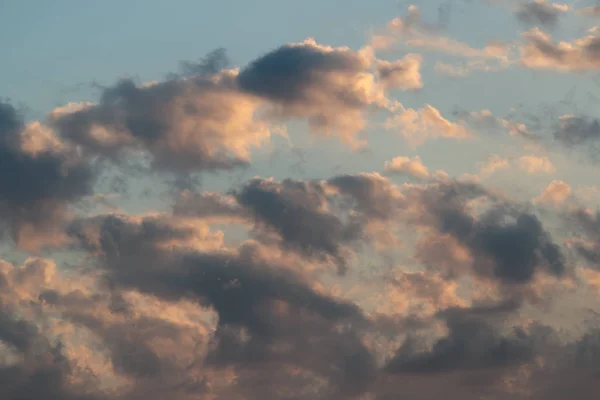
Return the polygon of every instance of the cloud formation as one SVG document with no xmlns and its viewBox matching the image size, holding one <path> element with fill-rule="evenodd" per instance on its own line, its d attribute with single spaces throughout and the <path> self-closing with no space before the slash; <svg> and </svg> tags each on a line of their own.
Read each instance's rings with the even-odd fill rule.
<svg viewBox="0 0 600 400">
<path fill-rule="evenodd" d="M 511 9 L 523 24 L 535 27 L 512 40 L 493 30 L 510 24 L 491 22 L 487 32 L 460 30 L 453 35 L 448 5 L 439 8 L 437 22 L 427 22 L 429 10 L 410 6 L 407 14 L 376 30 L 367 46 L 356 48 L 323 45 L 312 39 L 277 46 L 236 69 L 223 48 L 195 61 L 181 62 L 180 71 L 143 85 L 126 78 L 99 90 L 99 99 L 57 106 L 41 121 L 27 121 L 10 102 L 0 102 L 0 398 L 11 400 L 194 400 L 198 399 L 355 400 L 377 399 L 522 400 L 596 399 L 600 344 L 596 309 L 600 285 L 600 219 L 594 165 L 577 156 L 597 157 L 599 125 L 594 107 L 577 108 L 575 91 L 558 106 L 547 105 L 574 78 L 592 92 L 589 72 L 596 70 L 597 27 L 580 39 L 567 39 L 558 30 L 570 7 L 538 0 Z M 289 154 L 278 148 L 276 134 L 282 134 L 289 149 L 306 148 L 305 169 L 289 168 Z M 469 4 L 470 10 L 456 17 L 467 23 L 484 8 Z M 238 167 L 243 171 L 234 185 L 229 174 Z M 524 98 L 506 98 L 504 87 Z M 342 141 L 312 141 L 331 135 Z M 441 75 L 462 76 L 465 80 L 450 80 Z M 536 26 L 551 30 L 556 40 Z"/>
<path fill-rule="evenodd" d="M 518 20 L 524 24 L 529 25 L 542 25 L 551 28 L 555 27 L 561 14 L 565 13 L 569 10 L 569 6 L 565 4 L 550 3 L 545 0 L 535 0 L 521 4 L 521 5 L 516 13 Z"/>
<path fill-rule="evenodd" d="M 36 123 L 26 126 L 22 118 L 11 104 L 0 102 L 0 225 L 1 231 L 7 232 L 18 246 L 32 249 L 49 242 L 60 242 L 60 225 L 68 216 L 68 205 L 93 192 L 95 173 L 94 169 L 69 148 L 64 148 L 56 137 L 44 127 Z"/>
</svg>

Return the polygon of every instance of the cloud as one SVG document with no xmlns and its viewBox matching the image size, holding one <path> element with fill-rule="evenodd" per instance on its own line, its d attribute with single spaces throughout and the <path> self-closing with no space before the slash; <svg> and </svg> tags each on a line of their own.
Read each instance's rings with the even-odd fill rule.
<svg viewBox="0 0 600 400">
<path fill-rule="evenodd" d="M 0 228 L 7 231 L 18 246 L 29 249 L 35 249 L 46 244 L 61 242 L 61 225 L 68 217 L 67 206 L 92 193 L 96 173 L 93 168 L 73 151 L 64 147 L 61 141 L 47 128 L 36 122 L 26 126 L 12 105 L 0 102 Z"/>
<path fill-rule="evenodd" d="M 485 163 L 480 164 L 479 171 L 483 174 L 490 174 L 498 171 L 507 169 L 510 165 L 508 159 L 503 158 L 498 155 L 494 154 L 495 155 L 491 155 Z"/>
<path fill-rule="evenodd" d="M 114 86 L 104 89 L 99 104 L 56 111 L 50 114 L 52 123 L 62 136 L 81 147 L 90 156 L 99 156 L 118 161 L 131 158 L 136 151 L 141 151 L 151 156 L 152 167 L 173 172 L 211 171 L 248 165 L 250 157 L 250 148 L 259 146 L 270 138 L 271 132 L 268 125 L 258 119 L 255 115 L 261 103 L 258 99 L 239 90 L 236 83 L 237 72 L 233 70 L 224 70 L 211 75 L 175 76 L 168 80 L 147 86 L 138 86 L 131 80 L 121 80 Z"/>
<path fill-rule="evenodd" d="M 585 7 L 579 10 L 577 10 L 577 14 L 580 15 L 589 16 L 591 17 L 600 15 L 600 6 L 596 5 L 598 6 L 593 6 Z"/>
<path fill-rule="evenodd" d="M 600 120 L 584 116 L 565 115 L 560 118 L 560 124 L 554 133 L 554 138 L 561 143 L 568 146 L 591 145 L 600 138 Z"/>
<path fill-rule="evenodd" d="M 280 183 L 269 180 L 255 179 L 243 187 L 236 195 L 237 201 L 253 213 L 259 226 L 275 229 L 282 239 L 282 245 L 287 246 L 309 256 L 332 257 L 339 265 L 341 269 L 345 270 L 345 263 L 342 251 L 342 246 L 360 239 L 360 231 L 350 224 L 346 224 L 334 214 L 327 210 L 327 201 L 323 189 L 316 185 L 299 181 L 286 180 Z"/>
<path fill-rule="evenodd" d="M 422 56 L 417 54 L 408 54 L 402 59 L 392 62 L 380 60 L 377 61 L 377 73 L 380 81 L 386 88 L 409 89 L 419 89 L 423 87 L 420 71 L 422 60 Z"/>
<path fill-rule="evenodd" d="M 212 308 L 218 315 L 218 323 L 215 334 L 215 347 L 207 355 L 206 363 L 217 368 L 234 367 L 242 373 L 248 368 L 273 368 L 278 369 L 277 365 L 287 365 L 306 370 L 323 377 L 342 391 L 353 391 L 368 383 L 374 371 L 372 356 L 352 331 L 340 330 L 338 323 L 360 326 L 366 321 L 359 308 L 353 304 L 318 293 L 311 288 L 302 276 L 283 266 L 274 265 L 263 259 L 256 245 L 248 244 L 236 250 L 203 252 L 184 250 L 172 251 L 160 245 L 163 240 L 174 235 L 185 236 L 186 232 L 160 226 L 152 219 L 137 221 L 122 217 L 109 216 L 89 221 L 83 221 L 72 231 L 92 253 L 99 255 L 100 266 L 108 275 L 116 288 L 137 290 L 167 301 L 191 300 Z"/>
<path fill-rule="evenodd" d="M 371 220 L 389 221 L 393 219 L 403 207 L 405 204 L 405 197 L 399 189 L 386 178 L 377 173 L 362 173 L 353 175 L 342 175 L 331 178 L 327 180 L 327 184 L 335 189 L 340 194 L 354 200 L 348 206 L 341 205 L 341 209 L 348 209 L 355 212 L 353 214 L 364 224 Z"/>
<path fill-rule="evenodd" d="M 426 140 L 440 138 L 467 139 L 473 136 L 469 130 L 460 124 L 452 122 L 443 117 L 437 109 L 427 103 L 422 109 L 402 108 L 398 113 L 386 121 L 386 128 L 392 130 L 398 130 L 400 134 L 413 146 L 417 146 L 423 144 Z"/>
<path fill-rule="evenodd" d="M 565 13 L 569 10 L 569 6 L 565 4 L 548 3 L 546 0 L 533 0 L 533 1 L 522 3 L 516 13 L 516 15 L 519 21 L 526 25 L 543 25 L 552 28 L 557 25 L 559 16 Z"/>
<path fill-rule="evenodd" d="M 372 60 L 367 52 L 355 52 L 345 47 L 334 48 L 317 44 L 312 38 L 303 42 L 283 46 L 257 59 L 241 70 L 237 80 L 242 90 L 267 100 L 271 106 L 268 111 L 269 116 L 280 119 L 293 118 L 306 118 L 313 131 L 328 134 L 337 133 L 349 142 L 356 144 L 355 134 L 364 129 L 365 125 L 364 113 L 369 107 L 382 108 L 388 107 L 388 101 L 382 87 L 377 81 L 371 69 Z M 412 55 L 401 64 L 393 64 L 382 79 L 389 84 L 398 84 L 401 73 L 398 68 L 408 67 L 408 73 L 415 77 L 416 58 Z"/>
<path fill-rule="evenodd" d="M 344 174 L 321 175 L 329 160 L 317 160 L 308 176 L 265 178 L 265 154 L 253 152 L 272 138 L 280 123 L 304 122 L 315 136 L 335 135 L 354 147 L 360 145 L 374 112 L 382 111 L 384 124 L 416 147 L 430 139 L 482 137 L 480 152 L 492 137 L 499 154 L 513 154 L 511 135 L 546 144 L 538 129 L 510 117 L 499 117 L 486 109 L 470 112 L 458 110 L 448 118 L 432 105 L 406 107 L 389 97 L 387 91 L 421 89 L 423 56 L 408 52 L 383 60 L 377 56 L 397 44 L 447 55 L 435 67 L 438 72 L 463 75 L 475 70 L 499 70 L 514 64 L 516 44 L 491 42 L 479 48 L 444 36 L 448 5 L 441 7 L 439 23 L 425 23 L 418 8 L 411 5 L 408 15 L 390 22 L 370 44 L 358 50 L 322 45 L 311 39 L 277 47 L 239 69 L 232 69 L 222 48 L 195 62 L 182 62 L 180 72 L 142 85 L 126 79 L 101 89 L 98 102 L 68 103 L 51 111 L 46 121 L 26 122 L 12 106 L 0 102 L 0 223 L 3 255 L 23 262 L 0 260 L 0 394 L 9 400 L 113 400 L 272 399 L 276 400 L 419 399 L 477 400 L 482 399 L 557 400 L 569 397 L 596 399 L 600 336 L 593 326 L 600 267 L 600 215 L 579 205 L 583 198 L 568 177 L 573 168 L 561 161 L 561 180 L 551 178 L 537 198 L 518 202 L 505 187 L 483 186 L 484 179 L 457 169 L 430 171 L 424 163 L 445 150 L 442 142 L 428 144 L 424 154 L 394 157 L 391 146 L 382 172 L 362 172 L 361 164 L 378 165 L 377 157 L 343 166 Z M 134 193 L 148 178 L 159 192 L 164 178 L 186 183 L 204 175 L 252 167 L 258 176 L 226 189 L 219 173 L 196 187 L 130 198 L 110 179 L 130 172 L 133 163 L 140 175 L 130 177 Z M 493 155 L 478 165 L 481 173 L 555 174 L 556 166 L 539 148 L 512 157 Z M 547 137 L 569 148 L 597 150 L 597 120 L 584 114 L 563 116 Z M 540 1 L 520 4 L 523 20 L 552 27 L 554 5 Z M 593 52 L 586 42 L 551 42 L 539 46 L 566 55 L 551 68 L 574 62 L 571 50 Z M 113 195 L 113 208 L 80 208 Z M 414 102 L 427 91 L 402 94 Z M 394 173 L 415 177 L 394 183 Z M 46 258 L 28 257 L 39 250 Z"/>
<path fill-rule="evenodd" d="M 600 66 L 600 55 L 598 51 L 600 40 L 596 30 L 592 29 L 587 36 L 578 39 L 571 42 L 562 41 L 557 43 L 553 41 L 552 37 L 538 28 L 525 32 L 521 35 L 524 42 L 520 48 L 520 62 L 524 67 L 536 69 L 548 69 L 562 72 L 579 71 L 591 71 L 598 70 Z"/>
<path fill-rule="evenodd" d="M 534 199 L 534 203 L 550 205 L 557 207 L 563 206 L 567 200 L 572 196 L 572 190 L 569 184 L 561 180 L 553 180 L 542 192 L 539 197 Z"/>
<path fill-rule="evenodd" d="M 548 158 L 544 156 L 526 155 L 527 156 L 522 156 L 517 159 L 517 164 L 520 169 L 530 174 L 540 173 L 544 173 L 549 174 L 555 172 L 556 168 Z"/>
<path fill-rule="evenodd" d="M 570 247 L 587 263 L 590 268 L 597 270 L 600 269 L 600 214 L 597 212 L 595 213 L 589 210 L 581 208 L 566 211 L 564 217 L 566 226 L 577 235 L 575 238 L 580 240 L 573 240 Z"/>
<path fill-rule="evenodd" d="M 531 360 L 534 355 L 533 340 L 524 330 L 516 328 L 514 333 L 505 336 L 501 335 L 493 325 L 481 318 L 474 317 L 462 312 L 458 309 L 446 311 L 444 317 L 449 332 L 447 336 L 440 339 L 434 343 L 430 351 L 422 352 L 416 351 L 411 340 L 405 341 L 394 357 L 386 366 L 387 372 L 397 374 L 432 374 L 452 371 L 496 369 L 525 363 Z"/>
<path fill-rule="evenodd" d="M 241 206 L 233 195 L 227 195 L 217 192 L 195 192 L 188 190 L 184 190 L 176 196 L 173 206 L 173 212 L 176 216 L 201 218 L 209 221 L 213 220 L 217 222 L 227 222 L 244 221 L 250 218 L 248 211 Z"/>
<path fill-rule="evenodd" d="M 556 168 L 547 156 L 526 155 L 518 157 L 504 158 L 496 154 L 491 154 L 485 162 L 481 163 L 478 163 L 480 173 L 488 175 L 503 170 L 509 170 L 509 168 L 514 167 L 529 174 L 551 174 L 556 172 Z"/>
<path fill-rule="evenodd" d="M 458 123 L 466 126 L 475 131 L 483 133 L 490 133 L 495 134 L 499 132 L 503 133 L 507 132 L 510 136 L 517 136 L 531 140 L 537 140 L 536 136 L 530 132 L 529 128 L 523 123 L 514 120 L 510 118 L 502 118 L 494 116 L 490 110 L 484 109 L 482 110 L 469 112 L 462 110 L 457 110 L 453 113 Z"/>
<path fill-rule="evenodd" d="M 456 64 L 447 63 L 440 61 L 436 61 L 434 68 L 435 72 L 440 75 L 444 75 L 454 77 L 466 77 L 475 71 L 492 72 L 496 72 L 502 70 L 503 66 L 494 65 L 489 63 L 484 60 L 470 60 L 468 61 Z"/>
<path fill-rule="evenodd" d="M 398 156 L 400 157 L 395 157 L 390 161 L 385 163 L 385 171 L 392 173 L 397 173 L 406 174 L 414 177 L 420 179 L 425 179 L 429 177 L 429 172 L 426 166 L 422 162 L 419 156 L 411 157 L 413 158 Z"/>
<path fill-rule="evenodd" d="M 538 272 L 544 272 L 552 276 L 562 277 L 567 269 L 565 258 L 559 245 L 555 244 L 537 216 L 519 210 L 514 205 L 498 203 L 491 194 L 475 183 L 440 182 L 425 189 L 419 197 L 424 206 L 423 214 L 420 218 L 420 222 L 433 226 L 439 233 L 450 235 L 470 252 L 473 260 L 473 272 L 486 279 L 497 280 L 505 284 L 526 284 L 532 280 Z M 487 198 L 495 202 L 483 214 L 476 216 L 467 207 L 467 201 L 479 198 Z"/>
</svg>

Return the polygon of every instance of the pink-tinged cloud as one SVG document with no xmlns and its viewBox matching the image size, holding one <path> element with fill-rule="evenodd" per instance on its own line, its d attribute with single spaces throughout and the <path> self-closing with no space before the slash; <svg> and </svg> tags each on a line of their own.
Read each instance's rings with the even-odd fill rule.
<svg viewBox="0 0 600 400">
<path fill-rule="evenodd" d="M 525 32 L 521 35 L 524 41 L 520 48 L 520 64 L 528 68 L 557 70 L 562 72 L 577 71 L 594 71 L 600 69 L 600 40 L 597 29 L 591 29 L 588 35 L 570 42 L 566 41 L 555 42 L 549 34 L 537 28 Z"/>
<path fill-rule="evenodd" d="M 401 136 L 405 138 L 410 145 L 415 146 L 421 145 L 427 140 L 440 138 L 465 139 L 473 137 L 473 135 L 466 127 L 450 121 L 443 117 L 437 109 L 427 103 L 423 108 L 417 110 L 403 107 L 392 117 L 387 120 L 385 125 L 387 129 L 398 132 Z"/>
<path fill-rule="evenodd" d="M 560 207 L 564 205 L 568 199 L 572 196 L 573 193 L 570 185 L 565 182 L 561 180 L 553 180 L 542 192 L 539 196 L 534 199 L 534 202 L 544 205 L 548 205 L 556 207 Z"/>
<path fill-rule="evenodd" d="M 377 62 L 377 73 L 380 81 L 386 88 L 407 90 L 412 89 L 419 89 L 423 87 L 420 70 L 423 59 L 419 54 L 408 54 L 402 59 L 391 62 L 379 60 Z"/>
<path fill-rule="evenodd" d="M 392 173 L 405 174 L 420 179 L 424 179 L 428 178 L 430 174 L 428 169 L 422 162 L 419 156 L 411 157 L 413 158 L 399 156 L 394 158 L 390 161 L 385 163 L 385 171 Z"/>
</svg>

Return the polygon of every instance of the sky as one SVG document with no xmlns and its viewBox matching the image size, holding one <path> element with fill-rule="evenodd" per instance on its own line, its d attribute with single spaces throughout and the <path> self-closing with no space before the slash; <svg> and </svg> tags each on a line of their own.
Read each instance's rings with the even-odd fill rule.
<svg viewBox="0 0 600 400">
<path fill-rule="evenodd" d="M 596 399 L 600 384 L 600 183 L 600 3 L 590 0 L 431 0 L 418 2 L 341 0 L 101 1 L 0 1 L 0 47 L 5 52 L 0 67 L 0 398 L 10 400 L 228 400 L 232 399 L 315 400 L 529 400 Z"/>
</svg>

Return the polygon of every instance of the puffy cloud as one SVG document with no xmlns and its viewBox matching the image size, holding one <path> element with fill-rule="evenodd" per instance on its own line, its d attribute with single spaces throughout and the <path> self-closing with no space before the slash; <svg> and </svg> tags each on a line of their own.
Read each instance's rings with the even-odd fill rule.
<svg viewBox="0 0 600 400">
<path fill-rule="evenodd" d="M 427 103 L 422 109 L 417 110 L 410 108 L 403 108 L 397 114 L 387 120 L 386 124 L 386 128 L 392 130 L 397 130 L 411 145 L 416 146 L 420 145 L 429 139 L 442 138 L 464 139 L 471 138 L 473 135 L 468 129 L 461 125 L 450 121 L 443 117 L 437 109 Z"/>
<path fill-rule="evenodd" d="M 191 300 L 213 308 L 218 315 L 215 347 L 207 356 L 206 362 L 216 367 L 235 366 L 241 373 L 247 368 L 270 368 L 279 365 L 290 365 L 330 379 L 330 383 L 344 391 L 353 391 L 368 383 L 374 371 L 372 356 L 352 331 L 341 330 L 339 324 L 363 324 L 365 320 L 360 311 L 355 305 L 315 292 L 302 277 L 289 269 L 270 264 L 262 258 L 254 245 L 249 244 L 233 251 L 191 251 L 183 249 L 173 251 L 160 245 L 162 241 L 176 234 L 185 237 L 185 231 L 162 228 L 150 220 L 132 221 L 122 217 L 110 216 L 92 221 L 92 227 L 86 227 L 87 221 L 74 228 L 73 233 L 82 239 L 84 246 L 100 256 L 101 266 L 117 288 L 138 290 L 168 301 Z"/>
<path fill-rule="evenodd" d="M 137 86 L 130 80 L 123 80 L 103 91 L 100 102 L 96 105 L 56 110 L 51 115 L 52 122 L 62 135 L 82 148 L 89 155 L 98 155 L 117 160 L 131 157 L 132 152 L 141 150 L 150 154 L 153 167 L 179 172 L 226 169 L 246 165 L 249 161 L 251 148 L 260 145 L 270 137 L 271 132 L 266 123 L 260 121 L 255 115 L 261 102 L 256 98 L 237 89 L 237 72 L 233 70 L 224 70 L 215 74 L 173 78 L 153 85 Z"/>
<path fill-rule="evenodd" d="M 456 293 L 458 286 L 456 282 L 445 280 L 443 276 L 429 271 L 410 272 L 397 269 L 386 281 L 386 290 L 377 297 L 377 311 L 389 315 L 421 315 L 425 318 L 436 314 L 439 310 L 459 306 L 464 306 L 466 302 Z"/>
<path fill-rule="evenodd" d="M 362 173 L 354 175 L 343 175 L 330 178 L 326 183 L 343 196 L 348 197 L 354 201 L 347 205 L 341 205 L 341 208 L 354 211 L 356 216 L 365 223 L 372 219 L 384 221 L 392 220 L 405 205 L 405 197 L 399 189 L 386 178 L 377 173 Z"/>
<path fill-rule="evenodd" d="M 600 58 L 599 47 L 600 39 L 595 29 L 590 30 L 589 35 L 571 42 L 566 42 L 562 41 L 557 43 L 553 41 L 551 36 L 537 28 L 521 34 L 525 42 L 520 46 L 520 63 L 527 68 L 548 69 L 565 72 L 572 71 L 598 70 L 600 66 Z"/>
<path fill-rule="evenodd" d="M 345 47 L 335 48 L 317 44 L 312 38 L 303 42 L 283 46 L 257 59 L 241 70 L 238 79 L 241 89 L 269 101 L 271 106 L 267 112 L 271 117 L 282 118 L 306 118 L 312 130 L 327 134 L 338 133 L 351 143 L 357 144 L 354 135 L 365 128 L 364 112 L 370 107 L 389 107 L 382 85 L 377 81 L 372 71 L 372 58 L 367 51 L 355 52 Z M 401 74 L 407 80 L 405 86 L 415 79 L 415 70 L 418 66 L 414 55 L 400 63 L 391 64 L 386 70 L 386 63 L 380 72 L 384 85 L 398 85 Z M 407 68 L 406 74 L 401 72 L 401 68 Z"/>
<path fill-rule="evenodd" d="M 447 336 L 440 339 L 434 343 L 430 351 L 420 352 L 416 350 L 414 342 L 410 339 L 404 342 L 394 357 L 389 362 L 386 367 L 388 373 L 403 374 L 428 374 L 464 370 L 480 370 L 501 368 L 525 363 L 531 360 L 535 354 L 533 340 L 524 330 L 517 328 L 514 333 L 504 336 L 498 332 L 497 328 L 483 318 L 471 315 L 470 312 L 459 309 L 450 309 L 441 315 L 445 321 L 449 331 Z"/>
<path fill-rule="evenodd" d="M 419 223 L 432 226 L 442 234 L 448 234 L 470 252 L 473 261 L 472 268 L 475 273 L 485 279 L 496 280 L 505 284 L 526 284 L 532 281 L 538 272 L 544 272 L 550 275 L 560 277 L 566 274 L 567 270 L 566 260 L 559 245 L 555 243 L 538 218 L 534 215 L 521 211 L 513 205 L 494 199 L 493 195 L 477 184 L 454 182 L 440 182 L 425 189 L 418 197 L 423 204 L 421 214 L 418 218 Z M 481 215 L 475 215 L 473 210 L 466 206 L 471 199 L 492 199 L 492 204 Z"/>
<path fill-rule="evenodd" d="M 536 174 L 541 173 L 550 174 L 556 171 L 556 169 L 548 157 L 544 156 L 528 155 L 522 156 L 515 158 L 504 158 L 494 153 L 493 155 L 489 156 L 487 161 L 479 164 L 479 169 L 482 174 L 490 174 L 502 170 L 506 170 L 513 166 L 529 174 Z"/>
<path fill-rule="evenodd" d="M 408 54 L 402 59 L 392 62 L 380 60 L 377 63 L 377 73 L 380 81 L 386 88 L 409 89 L 419 89 L 423 87 L 420 71 L 422 60 L 422 56 L 415 54 Z"/>
<path fill-rule="evenodd" d="M 600 255 L 598 214 L 576 207 L 580 196 L 566 181 L 553 180 L 533 202 L 518 204 L 506 194 L 483 186 L 476 175 L 429 171 L 419 156 L 395 157 L 385 164 L 385 172 L 412 175 L 417 180 L 396 184 L 380 173 L 357 172 L 311 179 L 253 178 L 226 192 L 214 191 L 223 184 L 209 179 L 204 189 L 167 192 L 167 205 L 162 197 L 128 201 L 117 198 L 113 214 L 69 213 L 69 207 L 105 197 L 102 179 L 94 195 L 95 167 L 108 175 L 145 156 L 156 170 L 183 180 L 191 173 L 232 169 L 250 164 L 252 149 L 271 139 L 276 123 L 304 119 L 316 135 L 338 135 L 355 146 L 371 110 L 385 110 L 388 125 L 415 146 L 433 138 L 470 138 L 476 133 L 500 133 L 538 140 L 524 123 L 494 116 L 490 111 L 458 112 L 449 120 L 430 104 L 420 109 L 404 107 L 385 96 L 388 89 L 420 89 L 422 56 L 411 53 L 394 61 L 379 60 L 374 53 L 399 43 L 466 59 L 464 70 L 496 70 L 512 64 L 512 45 L 495 43 L 479 48 L 442 36 L 440 24 L 426 24 L 415 6 L 407 16 L 390 22 L 381 36 L 360 50 L 323 46 L 312 40 L 277 47 L 239 70 L 228 70 L 226 53 L 221 49 L 196 62 L 182 63 L 182 73 L 138 86 L 128 79 L 104 89 L 98 103 L 70 103 L 51 112 L 48 123 L 25 123 L 11 106 L 0 106 L 0 223 L 24 249 L 35 243 L 68 244 L 47 254 L 55 259 L 29 258 L 21 266 L 0 260 L 0 393 L 9 400 L 223 399 L 424 399 L 474 400 L 478 398 L 556 400 L 569 396 L 585 399 L 597 398 L 598 333 L 581 325 L 580 315 L 596 301 Z M 555 142 L 595 149 L 597 121 L 586 116 L 566 116 L 553 131 Z M 508 158 L 493 156 L 480 168 L 484 172 L 510 168 L 510 173 L 554 173 L 555 167 L 541 152 Z M 538 1 L 521 9 L 551 26 L 553 17 L 542 14 L 549 4 Z M 124 210 L 146 206 L 146 201 L 163 211 L 134 215 Z M 440 149 L 434 145 L 426 147 L 428 160 Z M 562 226 L 554 223 L 557 215 L 564 217 Z M 224 240 L 230 233 L 242 240 Z"/>
<path fill-rule="evenodd" d="M 429 172 L 426 166 L 422 162 L 419 156 L 411 157 L 413 158 L 399 156 L 394 158 L 390 161 L 385 163 L 385 171 L 392 173 L 397 173 L 406 174 L 414 177 L 420 179 L 425 179 L 429 177 Z"/>
<path fill-rule="evenodd" d="M 327 210 L 327 201 L 324 191 L 320 186 L 298 181 L 286 180 L 280 183 L 268 180 L 255 179 L 243 187 L 236 195 L 238 202 L 249 209 L 254 214 L 257 223 L 276 230 L 281 237 L 283 246 L 287 246 L 309 256 L 332 256 L 344 271 L 345 263 L 342 250 L 343 245 L 360 239 L 360 232 L 351 224 L 346 224 L 334 214 Z"/>
<path fill-rule="evenodd" d="M 516 15 L 519 21 L 527 25 L 535 25 L 540 24 L 552 28 L 556 26 L 559 16 L 569 10 L 569 6 L 565 4 L 549 3 L 545 0 L 534 0 L 526 3 L 522 3 L 516 13 Z"/>
<path fill-rule="evenodd" d="M 565 182 L 561 180 L 553 180 L 542 192 L 539 197 L 534 199 L 534 203 L 544 204 L 559 207 L 565 204 L 566 201 L 570 198 L 572 194 L 572 190 L 570 185 Z"/>
<path fill-rule="evenodd" d="M 581 208 L 577 208 L 572 210 L 568 210 L 565 214 L 566 223 L 572 233 L 576 234 L 575 238 L 580 240 L 572 240 L 570 247 L 586 262 L 589 267 L 597 270 L 600 269 L 600 213 Z"/>
<path fill-rule="evenodd" d="M 556 171 L 556 169 L 552 163 L 547 157 L 543 156 L 528 155 L 526 156 L 522 156 L 517 159 L 517 164 L 520 169 L 526 172 L 531 174 L 540 173 L 552 173 Z"/>
<path fill-rule="evenodd" d="M 94 169 L 73 151 L 67 147 L 47 128 L 36 122 L 26 126 L 17 112 L 10 104 L 0 102 L 0 230 L 7 230 L 17 245 L 24 248 L 33 249 L 50 244 L 62 242 L 61 232 L 62 224 L 68 216 L 67 206 L 92 193 L 92 188 L 96 175 Z"/>
<path fill-rule="evenodd" d="M 555 130 L 554 135 L 555 139 L 561 143 L 568 146 L 589 145 L 600 139 L 600 120 L 583 116 L 565 115 L 560 118 L 560 126 Z"/>
<path fill-rule="evenodd" d="M 495 154 L 488 157 L 488 160 L 484 163 L 480 164 L 479 169 L 480 173 L 486 174 L 490 174 L 495 172 L 509 168 L 510 164 L 508 159 L 503 158 L 496 154 Z"/>
</svg>

